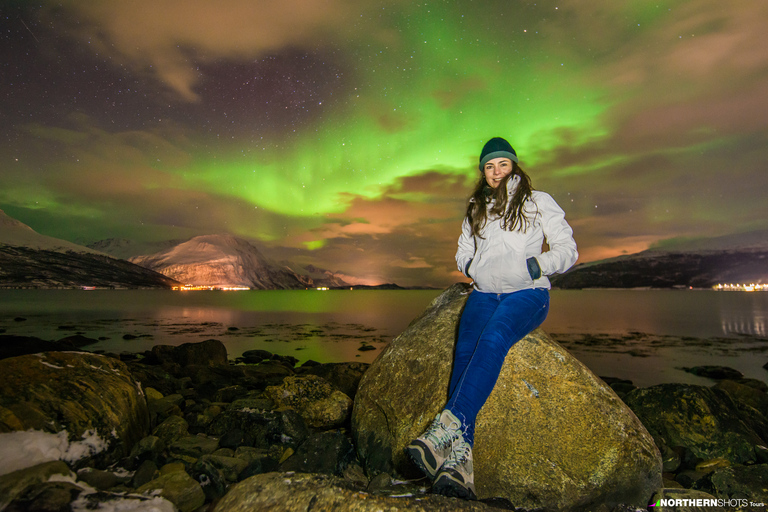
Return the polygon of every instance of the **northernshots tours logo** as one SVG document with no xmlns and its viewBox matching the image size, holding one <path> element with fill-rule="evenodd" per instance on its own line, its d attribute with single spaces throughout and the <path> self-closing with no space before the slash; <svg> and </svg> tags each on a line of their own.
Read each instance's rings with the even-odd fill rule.
<svg viewBox="0 0 768 512">
<path fill-rule="evenodd" d="M 745 507 L 749 506 L 754 507 L 760 507 L 765 505 L 762 503 L 757 503 L 745 498 L 722 499 L 720 498 L 697 498 L 693 499 L 669 498 L 660 499 L 656 502 L 649 505 L 649 507 L 652 511 L 655 507 Z"/>
</svg>

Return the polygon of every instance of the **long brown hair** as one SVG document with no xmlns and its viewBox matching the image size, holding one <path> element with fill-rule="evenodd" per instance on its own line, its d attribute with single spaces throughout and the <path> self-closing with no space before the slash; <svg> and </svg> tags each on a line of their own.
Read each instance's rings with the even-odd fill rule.
<svg viewBox="0 0 768 512">
<path fill-rule="evenodd" d="M 525 201 L 531 198 L 532 188 L 530 177 L 516 162 L 513 162 L 513 171 L 503 179 L 495 189 L 489 186 L 482 171 L 480 178 L 468 202 L 466 216 L 472 228 L 473 236 L 479 236 L 489 217 L 493 218 L 501 217 L 503 229 L 511 231 L 518 230 L 525 232 L 530 224 L 531 220 L 526 214 L 524 207 Z M 514 194 L 508 204 L 507 184 L 516 174 L 520 179 Z M 489 203 L 493 203 L 492 208 L 487 208 Z"/>
</svg>

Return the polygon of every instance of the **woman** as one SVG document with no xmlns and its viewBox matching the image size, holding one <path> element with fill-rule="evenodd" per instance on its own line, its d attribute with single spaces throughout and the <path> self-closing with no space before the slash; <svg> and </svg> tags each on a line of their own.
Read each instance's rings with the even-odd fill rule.
<svg viewBox="0 0 768 512">
<path fill-rule="evenodd" d="M 543 322 L 548 312 L 550 284 L 547 275 L 564 272 L 574 264 L 578 256 L 572 230 L 566 221 L 563 211 L 549 194 L 532 190 L 530 178 L 519 166 L 516 152 L 505 139 L 497 137 L 486 142 L 480 156 L 480 179 L 469 200 L 456 255 L 459 270 L 475 282 L 461 316 L 447 403 L 424 434 L 405 448 L 419 468 L 433 480 L 433 492 L 475 500 L 472 454 L 476 416 L 493 389 L 507 353 L 512 346 Z M 542 253 L 545 238 L 550 250 Z"/>
</svg>

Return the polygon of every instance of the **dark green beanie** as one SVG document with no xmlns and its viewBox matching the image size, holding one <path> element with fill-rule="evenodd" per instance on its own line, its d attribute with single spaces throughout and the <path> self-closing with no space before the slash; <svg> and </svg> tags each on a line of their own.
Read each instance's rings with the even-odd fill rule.
<svg viewBox="0 0 768 512">
<path fill-rule="evenodd" d="M 509 159 L 514 162 L 519 163 L 519 160 L 515 151 L 509 143 L 508 141 L 500 137 L 494 137 L 485 144 L 481 152 L 479 166 L 480 170 L 483 170 L 484 165 L 490 160 L 501 157 Z"/>
</svg>

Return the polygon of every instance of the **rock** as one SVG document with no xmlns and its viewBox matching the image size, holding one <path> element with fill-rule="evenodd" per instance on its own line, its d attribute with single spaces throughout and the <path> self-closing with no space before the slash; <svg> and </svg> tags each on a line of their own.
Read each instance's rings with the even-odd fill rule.
<svg viewBox="0 0 768 512">
<path fill-rule="evenodd" d="M 215 399 L 216 402 L 225 402 L 229 403 L 239 398 L 246 396 L 250 392 L 244 386 L 238 385 L 233 385 L 220 389 L 216 392 Z"/>
<path fill-rule="evenodd" d="M 157 436 L 148 436 L 143 439 L 134 445 L 129 457 L 131 467 L 136 467 L 137 464 L 150 460 L 156 463 L 159 462 L 163 452 L 168 443 L 167 443 Z M 169 436 L 169 443 L 178 438 Z"/>
<path fill-rule="evenodd" d="M 220 446 L 233 448 L 233 444 L 237 443 L 254 446 L 266 447 L 268 442 L 267 436 L 268 426 L 271 422 L 277 421 L 277 414 L 270 411 L 262 411 L 245 408 L 241 410 L 228 410 L 219 414 L 212 420 L 207 429 L 207 434 L 219 438 L 224 441 Z"/>
<path fill-rule="evenodd" d="M 39 512 L 54 512 L 67 511 L 71 510 L 70 505 L 83 491 L 83 488 L 69 481 L 51 481 L 38 484 L 26 490 L 23 495 L 15 499 L 5 508 L 5 512 L 26 512 L 30 511 Z"/>
<path fill-rule="evenodd" d="M 563 509 L 620 504 L 645 507 L 651 494 L 661 485 L 661 456 L 646 429 L 609 387 L 542 331 L 538 329 L 510 350 L 495 388 L 478 417 L 475 434 L 474 469 L 477 493 L 480 498 L 506 498 L 519 507 Z M 353 434 L 359 455 L 369 476 L 395 470 L 406 476 L 416 475 L 413 465 L 405 456 L 404 446 L 424 431 L 446 402 L 458 319 L 466 298 L 468 285 L 456 284 L 435 299 L 426 311 L 385 348 L 363 376 L 355 400 L 352 421 Z"/>
<path fill-rule="evenodd" d="M 768 394 L 761 390 L 754 387 L 730 380 L 722 380 L 715 385 L 714 388 L 723 390 L 729 394 L 736 402 L 742 414 L 742 418 L 763 440 L 768 441 L 768 407 Z"/>
<path fill-rule="evenodd" d="M 311 374 L 316 375 L 324 379 L 334 387 L 352 399 L 354 399 L 360 380 L 365 372 L 368 368 L 370 364 L 353 362 L 351 363 L 335 363 L 302 365 L 300 368 L 301 374 Z"/>
<path fill-rule="evenodd" d="M 123 476 L 120 476 L 115 473 L 94 468 L 83 468 L 77 471 L 77 479 L 98 490 L 107 490 L 119 484 L 128 482 L 130 479 Z"/>
<path fill-rule="evenodd" d="M 193 479 L 185 471 L 174 471 L 174 472 L 163 474 L 159 477 L 138 488 L 136 493 L 152 493 L 158 490 L 160 495 L 170 501 L 178 508 L 179 512 L 191 512 L 202 506 L 205 502 L 205 495 L 199 483 Z"/>
<path fill-rule="evenodd" d="M 70 336 L 58 340 L 59 343 L 70 345 L 77 348 L 93 344 L 98 343 L 98 339 L 91 338 L 78 334 Z"/>
<path fill-rule="evenodd" d="M 57 461 L 46 462 L 7 473 L 0 476 L 0 510 L 5 510 L 9 503 L 22 495 L 29 489 L 35 486 L 48 481 L 54 476 L 61 477 L 73 477 L 74 475 L 65 462 Z"/>
<path fill-rule="evenodd" d="M 238 481 L 238 475 L 248 466 L 248 462 L 240 458 L 216 455 L 210 454 L 212 455 L 203 455 L 200 459 L 198 463 L 204 464 L 208 463 L 217 468 L 223 475 L 228 482 L 233 483 Z"/>
<path fill-rule="evenodd" d="M 278 461 L 270 451 L 263 449 L 241 446 L 236 449 L 235 456 L 247 462 L 247 467 L 237 476 L 239 481 L 254 475 L 264 473 L 275 471 L 278 466 Z"/>
<path fill-rule="evenodd" d="M 499 510 L 476 501 L 468 501 L 436 495 L 415 495 L 400 497 L 379 496 L 363 492 L 357 487 L 336 476 L 293 473 L 266 473 L 249 478 L 231 487 L 229 491 L 216 505 L 214 512 L 294 512 L 312 510 L 342 512 L 376 512 L 385 511 L 442 512 L 446 511 L 465 512 L 482 512 Z"/>
<path fill-rule="evenodd" d="M 69 440 L 79 442 L 87 437 L 93 450 L 87 455 L 103 457 L 107 460 L 114 461 L 128 454 L 134 444 L 148 433 L 149 419 L 146 402 L 139 383 L 134 380 L 125 364 L 118 360 L 94 354 L 75 352 L 47 352 L 5 359 L 0 362 L 0 431 L 36 429 L 46 432 L 67 432 Z"/>
<path fill-rule="evenodd" d="M 687 372 L 699 376 L 718 380 L 727 379 L 734 380 L 742 378 L 744 376 L 739 371 L 729 367 L 721 366 L 697 366 L 695 367 L 683 367 L 682 369 Z"/>
<path fill-rule="evenodd" d="M 217 439 L 199 435 L 195 436 L 189 436 L 178 439 L 169 445 L 168 450 L 170 455 L 181 460 L 190 461 L 190 459 L 196 460 L 206 454 L 210 454 L 218 448 L 218 441 Z"/>
<path fill-rule="evenodd" d="M 69 351 L 73 350 L 73 345 L 54 341 L 48 341 L 35 337 L 11 335 L 0 335 L 0 359 L 3 359 L 42 352 L 63 351 Z"/>
<path fill-rule="evenodd" d="M 715 495 L 720 498 L 742 499 L 747 498 L 752 502 L 768 504 L 768 464 L 759 464 L 750 466 L 734 466 L 716 470 L 711 477 L 711 483 Z"/>
<path fill-rule="evenodd" d="M 194 365 L 205 366 L 224 365 L 228 365 L 227 351 L 225 346 L 221 341 L 213 339 L 209 339 L 198 343 L 185 343 L 175 347 L 171 352 L 172 360 L 183 367 Z"/>
<path fill-rule="evenodd" d="M 70 505 L 62 510 L 68 512 L 71 510 L 78 511 L 136 511 L 159 512 L 178 512 L 178 509 L 169 501 L 159 496 L 142 496 L 132 493 L 128 495 L 124 492 L 118 493 L 104 492 L 88 493 L 84 492 Z"/>
<path fill-rule="evenodd" d="M 675 480 L 685 488 L 689 489 L 694 487 L 698 487 L 709 478 L 707 472 L 692 470 L 683 470 L 676 474 Z"/>
<path fill-rule="evenodd" d="M 348 438 L 339 432 L 323 432 L 312 434 L 296 449 L 295 453 L 279 466 L 279 471 L 293 471 L 307 473 L 324 473 L 342 476 L 344 470 L 349 463 L 355 459 L 355 453 L 354 448 Z"/>
<path fill-rule="evenodd" d="M 142 362 L 130 362 L 129 365 L 130 370 L 135 379 L 141 382 L 145 388 L 154 388 L 164 395 L 169 395 L 175 393 L 178 388 L 178 384 L 179 380 L 160 367 L 141 363 Z"/>
<path fill-rule="evenodd" d="M 731 466 L 731 462 L 725 459 L 721 458 L 718 458 L 701 461 L 696 465 L 695 470 L 701 472 L 705 473 L 709 473 L 716 470 L 729 467 Z"/>
<path fill-rule="evenodd" d="M 353 462 L 353 463 L 348 464 L 342 473 L 345 480 L 356 486 L 364 489 L 368 487 L 369 481 L 362 467 L 358 464 Z"/>
<path fill-rule="evenodd" d="M 151 432 L 152 434 L 161 440 L 166 446 L 181 438 L 189 436 L 188 427 L 188 423 L 182 418 L 178 416 L 169 416 Z"/>
<path fill-rule="evenodd" d="M 302 375 L 304 376 L 286 377 L 281 385 L 266 387 L 265 396 L 273 401 L 277 408 L 292 408 L 298 411 L 310 427 L 325 429 L 337 427 L 344 424 L 352 410 L 352 400 L 342 392 L 333 389 L 327 381 L 315 375 Z"/>
<path fill-rule="evenodd" d="M 271 359 L 273 354 L 269 351 L 265 350 L 254 349 L 243 352 L 241 358 L 243 363 L 250 364 L 257 364 L 262 361 Z"/>
<path fill-rule="evenodd" d="M 184 397 L 180 394 L 171 394 L 158 399 L 147 398 L 147 403 L 152 423 L 156 424 L 163 421 L 170 416 L 177 416 L 182 417 L 183 413 L 181 408 L 184 403 Z"/>
<path fill-rule="evenodd" d="M 756 461 L 755 446 L 765 444 L 758 434 L 740 419 L 738 407 L 727 393 L 719 389 L 683 384 L 663 384 L 646 388 L 642 388 L 632 392 L 625 397 L 625 401 L 652 434 L 661 437 L 668 446 L 679 446 L 684 447 L 700 459 L 724 458 L 738 464 Z"/>
<path fill-rule="evenodd" d="M 156 463 L 151 460 L 145 460 L 135 472 L 131 483 L 133 488 L 138 488 L 151 481 L 159 476 L 159 471 Z"/>
</svg>

